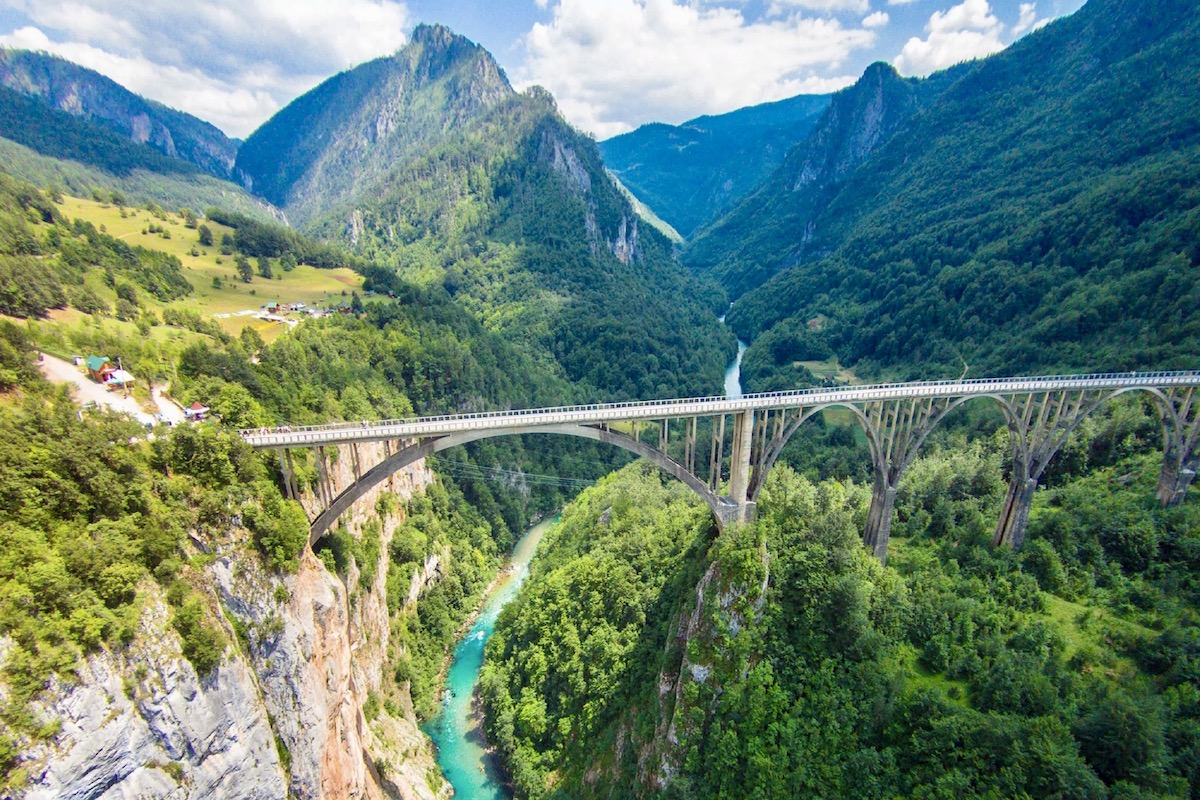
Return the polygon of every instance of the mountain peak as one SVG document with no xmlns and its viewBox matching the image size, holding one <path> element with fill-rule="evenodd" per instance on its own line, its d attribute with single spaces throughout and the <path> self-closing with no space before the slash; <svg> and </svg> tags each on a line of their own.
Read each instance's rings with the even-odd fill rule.
<svg viewBox="0 0 1200 800">
<path fill-rule="evenodd" d="M 500 67 L 485 49 L 441 25 L 421 24 L 413 30 L 410 41 L 393 56 L 376 59 L 332 77 L 288 105 L 246 140 L 239 151 L 237 166 L 241 180 L 259 194 L 285 206 L 293 220 L 303 224 L 384 179 L 393 164 L 427 148 L 445 130 L 468 125 L 515 93 Z"/>
<path fill-rule="evenodd" d="M 466 38 L 454 33 L 449 27 L 436 23 L 420 23 L 414 29 L 411 36 L 411 43 L 420 44 L 428 47 L 447 48 L 458 40 L 469 43 Z"/>
<path fill-rule="evenodd" d="M 869 65 L 857 82 L 880 81 L 891 79 L 900 80 L 902 77 L 891 63 L 881 61 L 876 61 Z"/>
<path fill-rule="evenodd" d="M 437 81 L 448 74 L 466 67 L 469 83 L 473 84 L 470 93 L 479 95 L 478 99 L 487 103 L 508 95 L 512 90 L 505 73 L 486 49 L 443 25 L 422 23 L 414 29 L 409 43 L 396 54 L 398 59 L 408 59 L 413 75 L 419 80 L 429 82 Z"/>
</svg>

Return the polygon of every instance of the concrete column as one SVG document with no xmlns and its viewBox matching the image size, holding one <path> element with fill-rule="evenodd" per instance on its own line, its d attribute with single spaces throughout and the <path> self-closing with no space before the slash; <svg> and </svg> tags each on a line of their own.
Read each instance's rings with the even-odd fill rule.
<svg viewBox="0 0 1200 800">
<path fill-rule="evenodd" d="M 1015 479 L 1011 481 L 993 542 L 994 546 L 1006 545 L 1017 551 L 1023 546 L 1032 500 L 1038 484 L 1036 479 L 1028 478 L 1022 481 Z"/>
<path fill-rule="evenodd" d="M 754 423 L 754 411 L 748 410 L 735 414 L 733 442 L 731 450 L 731 468 L 729 492 L 730 499 L 741 507 L 747 502 L 750 473 L 751 453 L 753 445 Z"/>
<path fill-rule="evenodd" d="M 1023 545 L 1031 504 L 1038 482 L 1036 478 L 1031 476 L 1030 464 L 1019 450 L 1014 456 L 1013 471 L 993 541 L 993 546 L 1005 545 L 1017 550 Z"/>
<path fill-rule="evenodd" d="M 285 458 L 285 451 L 281 450 L 278 453 L 280 469 L 284 482 L 285 494 L 288 499 L 296 499 L 293 492 L 293 481 L 292 472 L 289 467 L 290 453 Z"/>
<path fill-rule="evenodd" d="M 1164 507 L 1170 507 L 1182 503 L 1196 475 L 1196 464 L 1180 464 L 1178 459 L 1173 457 L 1173 453 L 1168 453 L 1165 458 L 1160 473 L 1160 477 L 1157 490 L 1157 496 Z"/>
<path fill-rule="evenodd" d="M 287 476 L 290 481 L 290 486 L 289 490 L 292 500 L 300 500 L 300 489 L 295 472 L 294 463 L 291 450 L 285 450 L 286 462 L 288 469 Z"/>
<path fill-rule="evenodd" d="M 866 529 L 864 535 L 864 544 L 881 563 L 886 563 L 888 545 L 897 489 L 890 482 L 886 473 L 877 470 L 874 482 Z"/>
</svg>

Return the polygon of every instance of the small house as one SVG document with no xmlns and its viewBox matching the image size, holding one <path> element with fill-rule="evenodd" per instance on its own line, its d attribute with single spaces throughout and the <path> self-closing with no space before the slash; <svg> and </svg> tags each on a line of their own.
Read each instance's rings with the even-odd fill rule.
<svg viewBox="0 0 1200 800">
<path fill-rule="evenodd" d="M 211 410 L 198 401 L 194 401 L 190 406 L 184 409 L 184 414 L 186 419 L 197 422 L 204 420 Z"/>
<path fill-rule="evenodd" d="M 108 358 L 103 356 L 89 355 L 86 359 L 86 366 L 89 376 L 94 380 L 100 383 L 106 383 L 110 374 L 118 369 L 112 364 Z"/>
</svg>

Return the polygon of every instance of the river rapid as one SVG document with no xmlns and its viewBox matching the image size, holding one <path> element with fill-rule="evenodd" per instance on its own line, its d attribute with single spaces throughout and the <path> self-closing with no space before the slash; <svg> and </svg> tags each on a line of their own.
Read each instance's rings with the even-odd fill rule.
<svg viewBox="0 0 1200 800">
<path fill-rule="evenodd" d="M 500 612 L 516 595 L 528 572 L 529 564 L 543 535 L 557 521 L 556 517 L 531 527 L 517 543 L 507 565 L 492 590 L 474 624 L 456 647 L 446 680 L 441 713 L 424 728 L 436 745 L 438 762 L 446 778 L 454 788 L 455 796 L 464 800 L 506 800 L 511 797 L 499 772 L 495 759 L 485 748 L 481 715 L 474 707 L 474 697 L 487 640 L 493 632 Z M 740 367 L 748 344 L 739 340 L 736 357 L 727 368 L 724 383 L 725 396 L 732 399 L 741 397 Z"/>
</svg>

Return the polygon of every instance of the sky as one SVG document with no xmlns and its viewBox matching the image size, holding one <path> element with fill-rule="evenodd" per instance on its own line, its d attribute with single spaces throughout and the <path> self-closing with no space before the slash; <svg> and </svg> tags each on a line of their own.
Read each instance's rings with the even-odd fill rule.
<svg viewBox="0 0 1200 800">
<path fill-rule="evenodd" d="M 297 96 L 338 72 L 401 48 L 418 22 L 441 23 L 489 49 L 518 90 L 537 83 L 552 91 L 565 118 L 601 140 L 649 122 L 679 123 L 697 117 L 802 94 L 833 92 L 851 84 L 872 61 L 887 61 L 905 75 L 921 76 L 962 61 L 995 53 L 1055 18 L 1078 10 L 1084 0 L 336 0 L 0 0 L 0 45 L 51 52 L 105 74 L 131 90 L 211 122 L 233 137 L 244 137 Z"/>
</svg>

